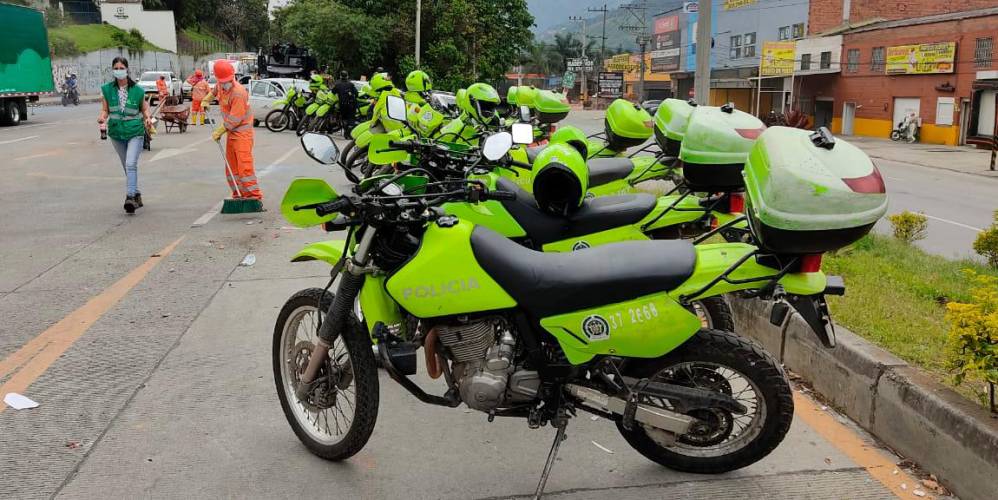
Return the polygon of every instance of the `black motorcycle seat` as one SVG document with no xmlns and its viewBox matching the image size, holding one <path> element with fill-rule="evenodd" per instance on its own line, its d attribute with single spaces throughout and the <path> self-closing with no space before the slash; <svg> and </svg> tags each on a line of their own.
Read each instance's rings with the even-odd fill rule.
<svg viewBox="0 0 998 500">
<path fill-rule="evenodd" d="M 521 188 L 509 179 L 499 178 L 497 182 L 498 190 L 517 193 L 515 200 L 502 200 L 503 206 L 525 231 L 529 239 L 537 246 L 578 236 L 582 236 L 638 222 L 648 215 L 656 206 L 657 200 L 653 195 L 641 193 L 628 195 L 606 196 L 585 200 L 579 210 L 567 216 L 555 215 L 540 209 L 532 195 Z"/>
<path fill-rule="evenodd" d="M 589 186 L 596 186 L 603 185 L 617 180 L 626 178 L 634 170 L 634 162 L 629 158 L 597 158 L 586 161 L 589 172 Z"/>
<path fill-rule="evenodd" d="M 529 147 L 525 148 L 528 160 L 528 162 L 532 165 L 541 151 L 543 151 L 546 146 L 536 146 L 534 147 Z"/>
<path fill-rule="evenodd" d="M 692 243 L 682 240 L 633 241 L 616 243 L 570 252 L 540 252 L 526 248 L 485 227 L 476 226 L 471 237 L 472 250 L 480 266 L 525 310 L 538 319 L 546 317 L 624 301 L 676 288 L 692 275 L 696 264 L 696 252 Z"/>
</svg>

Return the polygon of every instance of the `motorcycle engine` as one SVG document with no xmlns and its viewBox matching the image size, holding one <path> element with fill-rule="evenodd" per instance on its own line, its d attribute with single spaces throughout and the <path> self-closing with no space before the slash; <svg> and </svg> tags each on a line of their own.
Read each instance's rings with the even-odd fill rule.
<svg viewBox="0 0 998 500">
<path fill-rule="evenodd" d="M 452 371 L 462 400 L 471 408 L 483 411 L 493 410 L 508 402 L 528 401 L 536 395 L 540 381 L 536 371 L 517 369 L 515 362 L 516 340 L 505 319 L 498 316 L 464 324 L 436 326 L 439 342 L 447 349 L 453 362 Z"/>
</svg>

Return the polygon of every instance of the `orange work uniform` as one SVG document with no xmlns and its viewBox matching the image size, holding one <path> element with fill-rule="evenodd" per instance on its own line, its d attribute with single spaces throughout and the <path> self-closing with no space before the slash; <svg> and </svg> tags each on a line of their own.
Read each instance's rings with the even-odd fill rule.
<svg viewBox="0 0 998 500">
<path fill-rule="evenodd" d="M 156 84 L 159 97 L 162 99 L 168 96 L 169 92 L 166 83 L 164 79 L 161 78 L 156 80 Z"/>
<path fill-rule="evenodd" d="M 237 182 L 243 198 L 263 199 L 262 192 L 258 185 L 253 163 L 253 157 L 252 153 L 254 137 L 252 110 L 249 105 L 249 96 L 247 90 L 237 82 L 233 81 L 230 89 L 226 92 L 219 83 L 212 93 L 218 100 L 223 119 L 223 123 L 226 130 L 226 155 L 233 177 L 227 173 L 227 180 L 234 198 L 239 196 L 236 190 Z"/>
</svg>

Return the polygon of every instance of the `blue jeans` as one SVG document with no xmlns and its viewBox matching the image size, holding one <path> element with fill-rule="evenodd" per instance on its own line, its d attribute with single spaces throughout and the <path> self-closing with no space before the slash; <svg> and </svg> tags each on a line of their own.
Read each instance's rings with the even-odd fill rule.
<svg viewBox="0 0 998 500">
<path fill-rule="evenodd" d="M 130 197 L 134 196 L 138 193 L 137 182 L 137 166 L 139 155 L 143 146 L 144 136 L 138 136 L 127 140 L 110 139 L 120 159 L 126 176 L 126 195 Z"/>
</svg>

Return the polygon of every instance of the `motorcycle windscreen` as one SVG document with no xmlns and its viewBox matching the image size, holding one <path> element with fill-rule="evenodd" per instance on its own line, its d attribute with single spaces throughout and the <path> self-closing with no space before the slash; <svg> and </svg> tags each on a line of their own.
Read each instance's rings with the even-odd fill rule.
<svg viewBox="0 0 998 500">
<path fill-rule="evenodd" d="M 516 302 L 478 263 L 473 254 L 470 239 L 474 224 L 447 218 L 445 223 L 431 223 L 425 233 L 417 253 L 389 277 L 385 287 L 398 304 L 416 317 L 425 318 L 507 309 L 515 306 Z"/>
</svg>

